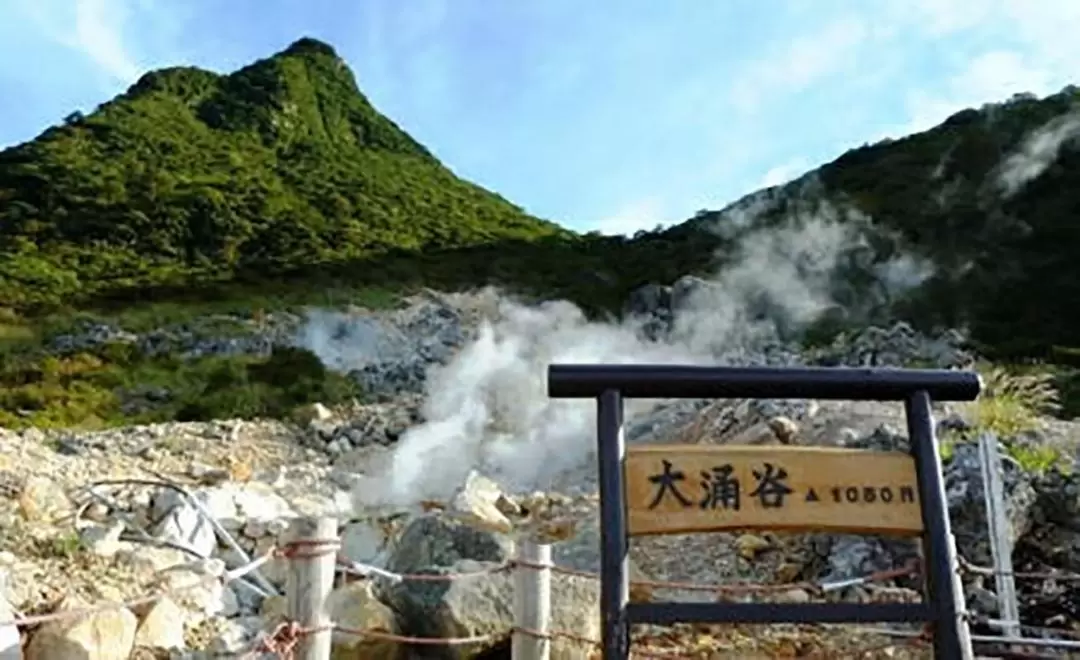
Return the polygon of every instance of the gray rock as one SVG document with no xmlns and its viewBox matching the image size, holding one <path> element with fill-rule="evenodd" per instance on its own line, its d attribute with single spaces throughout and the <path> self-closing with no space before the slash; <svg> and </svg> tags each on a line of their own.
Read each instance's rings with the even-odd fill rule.
<svg viewBox="0 0 1080 660">
<path fill-rule="evenodd" d="M 510 560 L 513 556 L 515 545 L 511 537 L 486 530 L 480 530 L 450 516 L 440 513 L 430 513 L 415 518 L 409 523 L 395 542 L 387 564 L 388 570 L 401 574 L 416 573 L 435 568 L 451 566 L 464 559 L 485 562 L 501 563 Z"/>
<path fill-rule="evenodd" d="M 295 339 L 296 343 L 313 351 L 330 367 L 345 373 L 359 383 L 370 397 L 385 401 L 401 394 L 422 392 L 430 367 L 444 363 L 473 337 L 473 330 L 463 311 L 438 296 L 428 296 L 400 309 L 380 312 L 361 310 L 342 312 L 322 310 L 312 311 Z"/>
<path fill-rule="evenodd" d="M 898 322 L 888 328 L 873 326 L 836 337 L 832 344 L 809 352 L 809 361 L 821 365 L 858 367 L 881 366 L 966 367 L 972 363 L 973 357 L 966 347 L 966 341 L 962 334 L 954 330 L 940 332 L 934 335 L 927 335 L 914 330 L 908 323 Z"/>
<path fill-rule="evenodd" d="M 887 424 L 879 424 L 871 433 L 851 439 L 844 443 L 847 448 L 881 451 L 889 451 L 910 452 L 910 444 L 908 438 L 893 427 Z"/>
<path fill-rule="evenodd" d="M 445 638 L 491 635 L 491 642 L 468 645 L 438 647 L 435 657 L 455 660 L 475 657 L 496 647 L 506 647 L 513 625 L 513 576 L 509 572 L 496 570 L 500 564 L 462 560 L 451 565 L 432 570 L 427 573 L 449 576 L 446 580 L 403 581 L 390 588 L 383 599 L 397 612 L 403 635 Z M 554 573 L 551 580 L 552 628 L 588 639 L 599 639 L 598 584 L 594 579 Z M 560 639 L 553 642 L 551 657 L 566 660 L 584 658 L 586 650 L 577 644 Z"/>
<path fill-rule="evenodd" d="M 985 503 L 984 486 L 978 454 L 978 446 L 974 442 L 956 444 L 951 457 L 944 467 L 944 482 L 952 529 L 957 545 L 965 559 L 979 565 L 989 565 L 992 561 Z M 1011 539 L 1014 544 L 1030 530 L 1032 522 L 1032 509 L 1036 500 L 1036 493 L 1031 478 L 1001 447 L 1000 451 L 1003 474 L 1006 516 L 1011 528 Z"/>
<path fill-rule="evenodd" d="M 853 535 L 813 535 L 813 541 L 819 555 L 827 557 L 821 580 L 828 582 L 839 581 L 863 577 L 875 572 L 895 569 L 918 557 L 918 544 L 916 540 Z M 882 424 L 868 434 L 850 439 L 845 443 L 846 447 L 875 451 L 908 451 L 908 439 L 889 426 Z"/>
<path fill-rule="evenodd" d="M 1037 551 L 1040 560 L 1070 571 L 1080 572 L 1080 477 L 1075 473 L 1063 473 L 1057 470 L 1052 470 L 1035 480 L 1037 498 L 1033 513 L 1032 533 L 1028 539 L 1031 548 Z M 1044 591 L 1058 589 L 1061 585 L 1044 585 Z"/>
<path fill-rule="evenodd" d="M 829 546 L 826 570 L 819 580 L 826 582 L 842 581 L 867 576 L 873 573 L 895 569 L 903 566 L 908 562 L 919 557 L 918 541 L 906 539 L 893 539 L 852 535 L 839 535 L 830 537 L 819 537 L 815 542 Z"/>
<path fill-rule="evenodd" d="M 670 287 L 654 284 L 647 284 L 632 291 L 624 307 L 624 313 L 635 316 L 645 316 L 657 314 L 669 314 L 671 307 L 671 300 L 672 292 Z"/>
</svg>

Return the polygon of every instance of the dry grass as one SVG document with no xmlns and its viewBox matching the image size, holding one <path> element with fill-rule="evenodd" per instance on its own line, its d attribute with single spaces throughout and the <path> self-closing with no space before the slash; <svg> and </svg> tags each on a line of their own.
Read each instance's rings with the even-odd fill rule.
<svg viewBox="0 0 1080 660">
<path fill-rule="evenodd" d="M 977 400 L 967 406 L 970 420 L 978 432 L 992 432 L 1002 438 L 1011 438 L 1039 428 L 1040 417 L 1058 412 L 1061 407 L 1060 396 L 1053 382 L 1053 375 L 1045 372 L 1015 373 L 1000 367 L 992 367 L 980 371 L 984 385 L 983 392 Z"/>
</svg>

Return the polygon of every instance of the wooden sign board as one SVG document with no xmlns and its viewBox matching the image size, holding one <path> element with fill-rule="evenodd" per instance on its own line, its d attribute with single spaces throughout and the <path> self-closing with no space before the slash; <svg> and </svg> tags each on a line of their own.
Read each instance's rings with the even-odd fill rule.
<svg viewBox="0 0 1080 660">
<path fill-rule="evenodd" d="M 913 456 L 905 453 L 814 447 L 758 446 L 652 445 L 628 448 L 625 477 L 629 534 L 634 535 L 666 534 L 749 529 L 838 532 L 914 536 L 924 532 Z"/>
</svg>

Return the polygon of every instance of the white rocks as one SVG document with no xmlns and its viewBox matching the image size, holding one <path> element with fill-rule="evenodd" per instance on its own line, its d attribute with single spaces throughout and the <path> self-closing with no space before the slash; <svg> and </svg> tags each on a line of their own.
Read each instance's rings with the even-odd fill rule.
<svg viewBox="0 0 1080 660">
<path fill-rule="evenodd" d="M 65 617 L 45 623 L 33 635 L 26 649 L 26 660 L 128 660 L 133 647 L 138 623 L 135 614 L 123 607 L 113 609 Z M 62 602 L 56 613 L 72 612 L 89 607 L 87 603 L 70 596 Z"/>
<path fill-rule="evenodd" d="M 295 513 L 289 503 L 268 486 L 255 482 L 244 484 L 227 483 L 211 488 L 203 488 L 192 492 L 192 497 L 196 498 L 209 515 L 229 532 L 238 532 L 245 527 L 253 531 L 258 524 L 272 525 L 272 521 L 293 517 Z M 154 530 L 155 535 L 162 539 L 181 544 L 191 548 L 202 556 L 209 557 L 217 546 L 217 535 L 211 523 L 197 507 L 181 493 L 174 490 L 163 490 L 154 498 L 153 515 L 161 520 Z"/>
<path fill-rule="evenodd" d="M 211 645 L 209 651 L 218 656 L 237 657 L 249 650 L 264 631 L 264 622 L 259 616 L 246 616 L 217 622 L 217 634 Z"/>
<path fill-rule="evenodd" d="M 139 544 L 118 550 L 114 560 L 118 566 L 130 568 L 133 572 L 144 573 L 156 573 L 165 569 L 190 562 L 192 558 L 189 554 L 173 548 Z"/>
<path fill-rule="evenodd" d="M 185 611 L 167 596 L 152 603 L 143 609 L 135 635 L 135 645 L 139 647 L 167 650 L 182 649 L 186 646 L 184 636 L 184 627 L 186 616 Z"/>
<path fill-rule="evenodd" d="M 221 579 L 225 572 L 225 563 L 219 559 L 209 559 L 170 567 L 158 574 L 155 586 L 175 594 L 177 604 L 189 610 L 195 615 L 202 618 L 215 617 L 228 617 L 239 613 L 239 604 L 236 596 L 231 587 L 222 583 Z"/>
<path fill-rule="evenodd" d="M 154 513 L 162 516 L 159 523 L 152 531 L 157 538 L 189 548 L 201 557 L 210 557 L 217 545 L 216 533 L 211 524 L 201 512 L 175 491 L 164 491 L 154 503 Z"/>
<path fill-rule="evenodd" d="M 283 518 L 267 519 L 256 519 L 249 519 L 244 525 L 242 532 L 245 537 L 253 540 L 257 540 L 267 536 L 271 536 L 276 537 L 283 533 L 287 530 L 289 524 L 287 520 Z"/>
<path fill-rule="evenodd" d="M 24 517 L 28 519 L 46 521 L 53 521 L 66 517 L 72 513 L 71 502 L 62 485 L 54 479 L 41 475 L 33 475 L 26 480 L 19 498 L 19 503 Z"/>
<path fill-rule="evenodd" d="M 79 533 L 80 542 L 83 547 L 96 555 L 103 557 L 111 557 L 115 555 L 127 545 L 119 540 L 126 527 L 124 522 L 116 521 L 107 525 L 94 524 L 83 527 Z"/>
<path fill-rule="evenodd" d="M 496 483 L 473 470 L 468 475 L 463 485 L 455 492 L 450 501 L 448 511 L 473 526 L 478 528 L 507 533 L 513 529 L 513 525 L 504 512 L 517 508 L 508 499 Z"/>
</svg>

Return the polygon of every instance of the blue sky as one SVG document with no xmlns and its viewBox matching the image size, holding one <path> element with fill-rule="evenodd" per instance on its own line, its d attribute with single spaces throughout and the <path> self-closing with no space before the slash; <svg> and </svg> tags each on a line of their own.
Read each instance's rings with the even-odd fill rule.
<svg viewBox="0 0 1080 660">
<path fill-rule="evenodd" d="M 717 208 L 763 186 L 782 182 L 861 144 L 930 127 L 958 109 L 1004 99 L 1016 92 L 1051 93 L 1080 79 L 1080 2 L 1071 0 L 485 0 L 5 0 L 0 5 L 0 147 L 28 140 L 75 109 L 88 110 L 119 92 L 149 68 L 189 63 L 226 73 L 306 35 L 330 42 L 351 66 L 368 97 L 460 175 L 493 189 L 535 214 L 578 229 L 623 232 L 681 221 L 703 208 Z"/>
</svg>

